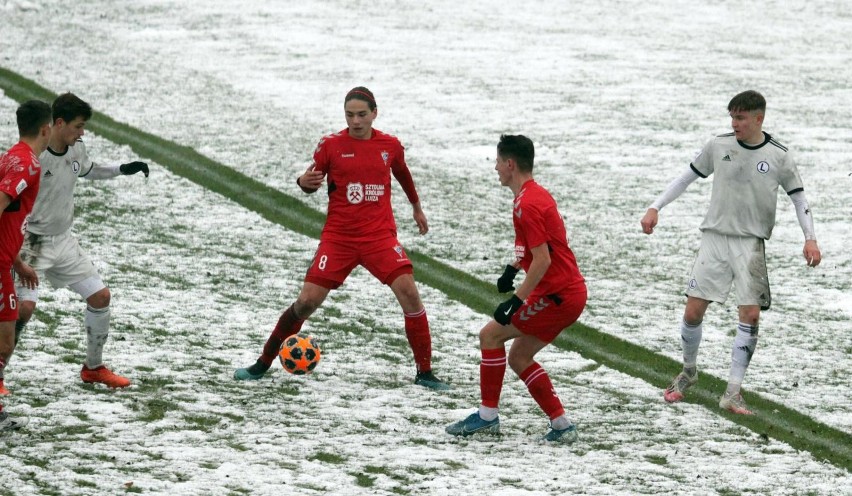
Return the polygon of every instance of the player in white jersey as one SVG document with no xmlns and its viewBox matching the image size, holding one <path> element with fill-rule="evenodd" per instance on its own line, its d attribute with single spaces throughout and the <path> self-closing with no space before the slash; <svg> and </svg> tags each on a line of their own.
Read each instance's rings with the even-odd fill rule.
<svg viewBox="0 0 852 496">
<path fill-rule="evenodd" d="M 19 316 L 16 325 L 16 340 L 33 313 L 37 302 L 39 277 L 46 277 L 54 287 L 67 287 L 79 294 L 87 303 L 84 320 L 87 338 L 86 358 L 81 371 L 81 379 L 88 383 L 102 383 L 113 388 L 130 386 L 130 380 L 114 373 L 103 364 L 103 348 L 109 333 L 111 292 L 101 279 L 96 268 L 71 231 L 74 208 L 74 190 L 78 177 L 97 180 L 143 172 L 146 177 L 150 174 L 147 164 L 138 161 L 119 165 L 102 165 L 92 162 L 81 139 L 86 124 L 93 114 L 90 105 L 71 93 L 66 93 L 56 98 L 52 106 L 53 127 L 48 148 L 39 157 L 42 165 L 41 186 L 28 226 L 24 244 L 21 251 L 22 267 L 16 267 L 16 286 L 19 296 Z"/>
<path fill-rule="evenodd" d="M 713 185 L 709 209 L 700 227 L 703 239 L 686 289 L 687 303 L 680 327 L 684 359 L 683 370 L 663 393 L 667 402 L 680 401 L 688 388 L 697 382 L 697 354 L 702 334 L 702 319 L 711 302 L 724 303 L 733 284 L 737 297 L 739 322 L 732 350 L 732 362 L 728 385 L 720 400 L 719 407 L 738 414 L 750 414 L 740 392 L 742 381 L 757 344 L 760 311 L 769 309 L 771 301 L 763 242 L 769 239 L 775 223 L 777 192 L 780 185 L 793 202 L 805 239 L 803 254 L 808 266 L 815 267 L 821 262 L 821 254 L 816 241 L 813 222 L 801 179 L 788 149 L 762 130 L 767 102 L 759 92 L 749 90 L 735 96 L 728 105 L 734 132 L 718 136 L 707 143 L 685 173 L 673 182 L 652 204 L 641 221 L 643 231 L 650 235 L 657 224 L 659 210 L 675 199 L 695 180 L 713 175 Z"/>
</svg>

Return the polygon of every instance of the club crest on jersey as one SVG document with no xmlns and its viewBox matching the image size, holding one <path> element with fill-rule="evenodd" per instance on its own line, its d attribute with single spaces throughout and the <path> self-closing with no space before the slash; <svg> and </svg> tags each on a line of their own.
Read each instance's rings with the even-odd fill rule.
<svg viewBox="0 0 852 496">
<path fill-rule="evenodd" d="M 385 166 L 389 165 L 388 164 L 389 154 L 388 152 L 383 150 L 381 153 L 381 156 Z"/>
<path fill-rule="evenodd" d="M 348 201 L 352 204 L 358 204 L 364 201 L 364 189 L 362 183 L 349 183 L 347 186 L 347 197 Z"/>
<path fill-rule="evenodd" d="M 72 169 L 72 171 L 76 174 L 80 171 L 81 167 L 79 162 L 75 160 L 71 163 Z"/>
<path fill-rule="evenodd" d="M 759 163 L 758 161 L 756 168 L 759 173 L 764 174 L 768 173 L 770 168 L 769 164 L 768 163 L 764 161 L 760 161 Z"/>
<path fill-rule="evenodd" d="M 393 249 L 397 254 L 398 256 L 402 256 L 403 250 L 401 246 L 400 245 L 396 245 Z"/>
</svg>

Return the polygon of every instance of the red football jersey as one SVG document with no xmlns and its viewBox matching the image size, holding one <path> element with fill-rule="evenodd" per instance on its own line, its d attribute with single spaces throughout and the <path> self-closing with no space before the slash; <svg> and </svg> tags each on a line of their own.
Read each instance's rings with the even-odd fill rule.
<svg viewBox="0 0 852 496">
<path fill-rule="evenodd" d="M 515 256 L 525 271 L 528 271 L 533 259 L 530 248 L 548 243 L 551 260 L 551 264 L 533 292 L 537 294 L 557 294 L 583 287 L 585 283 L 577 265 L 575 257 L 568 244 L 564 222 L 550 193 L 532 179 L 524 183 L 514 200 L 513 221 L 516 235 L 515 242 Z"/>
<path fill-rule="evenodd" d="M 373 129 L 371 138 L 366 140 L 355 139 L 349 135 L 348 128 L 337 133 L 324 137 L 319 143 L 314 153 L 314 169 L 326 174 L 329 199 L 326 223 L 323 230 L 323 237 L 333 240 L 377 239 L 396 235 L 396 227 L 391 202 L 391 172 L 399 182 L 411 203 L 417 202 L 418 198 L 410 172 L 405 162 L 404 148 L 396 137 Z"/>
<path fill-rule="evenodd" d="M 20 141 L 0 157 L 0 190 L 13 200 L 0 216 L 0 266 L 9 268 L 18 253 L 23 241 L 27 218 L 31 212 L 36 199 L 40 183 L 41 171 L 40 163 L 30 146 Z"/>
</svg>

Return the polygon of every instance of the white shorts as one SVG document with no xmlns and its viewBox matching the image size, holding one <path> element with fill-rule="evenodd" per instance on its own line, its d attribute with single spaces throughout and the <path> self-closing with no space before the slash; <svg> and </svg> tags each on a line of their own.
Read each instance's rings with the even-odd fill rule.
<svg viewBox="0 0 852 496">
<path fill-rule="evenodd" d="M 68 287 L 79 294 L 85 299 L 106 287 L 102 281 L 92 261 L 79 245 L 78 240 L 69 232 L 60 235 L 50 236 L 27 233 L 20 253 L 23 261 L 30 265 L 38 274 L 41 282 L 46 278 L 55 288 Z M 16 290 L 19 300 L 38 301 L 38 288 L 32 290 L 20 285 L 20 281 L 16 280 Z"/>
<path fill-rule="evenodd" d="M 771 296 L 765 257 L 764 239 L 754 237 L 728 236 L 709 231 L 703 231 L 701 243 L 687 287 L 685 295 L 724 304 L 733 284 L 737 298 L 737 305 L 758 305 L 763 310 L 769 309 L 771 302 Z"/>
</svg>

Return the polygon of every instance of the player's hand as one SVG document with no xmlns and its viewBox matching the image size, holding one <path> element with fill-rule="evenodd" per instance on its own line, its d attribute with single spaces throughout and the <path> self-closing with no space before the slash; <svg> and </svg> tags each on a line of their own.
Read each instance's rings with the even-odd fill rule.
<svg viewBox="0 0 852 496">
<path fill-rule="evenodd" d="M 493 314 L 495 321 L 504 326 L 509 324 L 514 313 L 519 309 L 523 302 L 517 295 L 513 294 L 511 298 L 498 305 Z"/>
<path fill-rule="evenodd" d="M 513 282 L 516 276 L 519 271 L 520 270 L 512 265 L 506 265 L 504 272 L 497 280 L 497 286 L 498 292 L 503 293 L 509 292 L 515 289 Z"/>
<path fill-rule="evenodd" d="M 139 161 L 132 162 L 120 165 L 120 170 L 121 174 L 126 175 L 131 175 L 135 174 L 139 172 L 143 172 L 146 179 L 149 175 L 149 168 L 147 164 L 143 162 Z"/>
<path fill-rule="evenodd" d="M 316 191 L 321 187 L 324 179 L 324 172 L 313 170 L 314 166 L 313 165 L 307 169 L 306 172 L 297 179 L 297 183 L 304 191 Z"/>
<path fill-rule="evenodd" d="M 427 220 L 425 214 L 422 209 L 419 202 L 413 205 L 413 217 L 419 230 L 419 234 L 424 235 L 428 232 L 429 229 Z"/>
<path fill-rule="evenodd" d="M 18 282 L 23 286 L 31 290 L 33 290 L 37 288 L 39 284 L 39 280 L 37 272 L 29 265 L 25 263 L 14 264 L 14 269 L 18 277 Z"/>
<path fill-rule="evenodd" d="M 656 225 L 658 221 L 658 210 L 653 208 L 649 208 L 646 213 L 641 220 L 642 229 L 645 234 L 652 234 Z"/>
<path fill-rule="evenodd" d="M 807 240 L 804 245 L 803 254 L 808 266 L 812 267 L 816 267 L 821 261 L 821 253 L 818 247 L 816 240 Z"/>
</svg>

